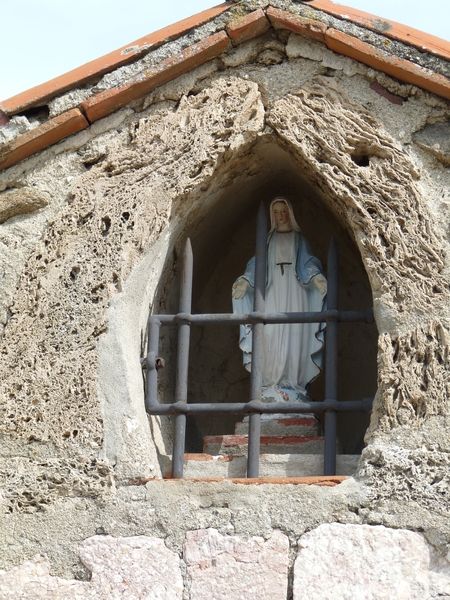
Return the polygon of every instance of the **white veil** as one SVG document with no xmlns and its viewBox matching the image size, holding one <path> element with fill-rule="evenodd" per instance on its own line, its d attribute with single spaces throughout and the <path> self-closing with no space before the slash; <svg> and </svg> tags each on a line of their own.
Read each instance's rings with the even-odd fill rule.
<svg viewBox="0 0 450 600">
<path fill-rule="evenodd" d="M 294 231 L 300 232 L 301 230 L 295 218 L 291 204 L 286 198 L 277 196 L 271 201 L 269 210 L 270 214 L 270 227 L 269 234 L 276 230 L 276 222 L 275 217 L 273 213 L 273 207 L 275 203 L 282 202 L 287 206 L 289 214 L 291 226 Z"/>
</svg>

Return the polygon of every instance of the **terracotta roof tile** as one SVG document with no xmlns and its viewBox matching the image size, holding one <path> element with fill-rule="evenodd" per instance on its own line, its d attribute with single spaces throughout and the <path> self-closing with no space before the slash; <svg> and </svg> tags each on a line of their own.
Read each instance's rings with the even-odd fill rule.
<svg viewBox="0 0 450 600">
<path fill-rule="evenodd" d="M 223 3 L 145 36 L 120 48 L 40 85 L 34 87 L 10 98 L 0 102 L 0 108 L 6 115 L 13 115 L 32 107 L 43 104 L 52 98 L 76 87 L 80 87 L 89 81 L 115 69 L 123 65 L 134 61 L 147 52 L 153 47 L 180 36 L 188 31 L 209 21 L 226 11 L 230 8 L 230 4 Z"/>
<path fill-rule="evenodd" d="M 264 33 L 269 30 L 270 24 L 263 10 L 259 9 L 244 16 L 231 21 L 226 28 L 227 32 L 234 44 L 239 44 L 254 38 Z"/>
<path fill-rule="evenodd" d="M 428 52 L 449 60 L 450 58 L 450 43 L 445 40 L 438 37 L 388 19 L 382 18 L 358 9 L 335 3 L 329 0 L 314 0 L 308 2 L 308 6 L 321 10 L 338 18 L 350 21 L 354 23 L 393 39 L 415 46 L 421 50 Z M 405 4 L 405 11 L 409 7 Z"/>
<path fill-rule="evenodd" d="M 326 24 L 319 21 L 296 15 L 286 11 L 271 7 L 267 8 L 267 15 L 269 18 L 272 25 L 277 29 L 286 29 L 307 38 L 319 41 L 324 42 L 324 35 L 327 28 Z"/>
<path fill-rule="evenodd" d="M 163 61 L 156 67 L 146 73 L 144 78 L 138 81 L 102 92 L 83 102 L 80 106 L 91 123 L 119 109 L 129 103 L 149 93 L 157 87 L 168 82 L 198 66 L 218 56 L 229 47 L 230 41 L 226 33 L 222 31 L 211 35 L 200 42 L 185 49 L 178 55 L 172 56 Z"/>
<path fill-rule="evenodd" d="M 336 52 L 354 59 L 404 82 L 415 85 L 450 100 L 450 81 L 442 75 L 434 73 L 407 60 L 382 52 L 373 46 L 350 35 L 332 28 L 328 28 L 325 34 L 325 40 L 327 47 Z"/>
<path fill-rule="evenodd" d="M 164 60 L 157 66 L 148 71 L 137 81 L 104 91 L 83 102 L 80 107 L 91 123 L 119 109 L 134 100 L 142 97 L 157 87 L 218 56 L 229 48 L 232 39 L 236 44 L 266 32 L 269 27 L 269 20 L 273 27 L 289 30 L 303 36 L 325 42 L 328 48 L 343 55 L 350 57 L 400 80 L 420 87 L 445 98 L 450 98 L 450 83 L 447 78 L 409 61 L 387 53 L 349 34 L 330 27 L 321 21 L 302 17 L 270 6 L 265 12 L 259 9 L 229 23 L 226 31 L 220 31 L 185 49 L 181 52 Z M 31 106 L 41 104 L 50 98 L 73 87 L 81 85 L 91 78 L 98 76 L 138 57 L 152 46 L 158 45 L 206 22 L 228 10 L 234 5 L 227 2 L 143 38 L 136 42 L 42 85 L 27 91 L 0 104 L 0 125 L 7 123 L 8 116 Z M 79 109 L 73 109 L 20 136 L 0 149 L 0 169 L 4 169 L 89 125 Z M 314 0 L 307 5 L 322 10 L 342 19 L 348 19 L 377 31 L 384 28 L 382 33 L 408 43 L 414 43 L 425 50 L 444 56 L 448 51 L 449 45 L 443 40 L 391 22 L 383 21 L 384 25 L 376 24 L 372 15 L 337 5 L 327 0 Z"/>
<path fill-rule="evenodd" d="M 22 160 L 63 139 L 88 127 L 89 123 L 82 114 L 79 109 L 72 109 L 54 118 L 16 138 L 0 149 L 0 170 L 8 168 Z"/>
</svg>

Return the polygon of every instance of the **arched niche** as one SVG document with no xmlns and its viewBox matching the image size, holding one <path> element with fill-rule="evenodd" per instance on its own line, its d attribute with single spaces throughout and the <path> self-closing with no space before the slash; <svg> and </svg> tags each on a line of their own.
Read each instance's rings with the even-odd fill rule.
<svg viewBox="0 0 450 600">
<path fill-rule="evenodd" d="M 186 237 L 192 237 L 196 256 L 194 310 L 229 310 L 230 285 L 253 252 L 254 218 L 258 202 L 280 192 L 295 200 L 297 217 L 318 256 L 323 260 L 331 233 L 336 237 L 341 251 L 341 307 L 364 308 L 373 304 L 380 333 L 378 363 L 382 370 L 371 420 L 371 433 L 395 427 L 407 407 L 413 418 L 421 406 L 441 406 L 439 392 L 412 394 L 402 389 L 403 376 L 391 377 L 397 370 L 402 375 L 407 359 L 397 352 L 397 336 L 417 322 L 416 318 L 440 307 L 442 255 L 433 249 L 440 246 L 416 182 L 420 175 L 409 157 L 372 116 L 324 81 L 280 98 L 265 108 L 254 83 L 219 79 L 209 88 L 184 100 L 176 111 L 142 121 L 135 134 L 132 158 L 135 152 L 143 169 L 133 171 L 133 181 L 125 180 L 127 193 L 139 198 L 139 216 L 147 225 L 147 239 L 141 235 L 137 245 L 144 250 L 139 266 L 134 268 L 120 293 L 111 304 L 107 335 L 103 339 L 98 382 L 104 410 L 105 454 L 122 474 L 148 474 L 149 462 L 156 464 L 158 455 L 171 453 L 172 426 L 168 418 L 150 417 L 150 434 L 143 406 L 143 383 L 139 360 L 144 351 L 145 325 L 149 308 L 154 312 L 177 312 L 179 256 Z M 362 325 L 341 325 L 341 356 L 340 397 L 350 399 L 372 394 L 376 389 L 376 328 Z M 219 360 L 210 364 L 193 352 L 190 379 L 195 400 L 225 389 L 215 375 L 228 373 L 228 366 Z M 338 426 L 344 452 L 359 450 L 367 420 L 353 414 Z M 170 401 L 176 353 L 176 338 L 165 330 L 160 351 L 167 356 L 167 367 L 161 377 L 161 400 Z M 228 351 L 232 383 L 241 395 L 246 385 L 234 334 L 220 342 Z M 109 185 L 120 198 L 123 158 L 121 150 L 109 165 Z M 231 420 L 197 420 L 198 433 L 232 430 Z M 201 346 L 211 350 L 210 361 L 221 355 L 216 337 Z M 147 215 L 160 207 L 163 216 L 155 232 Z M 416 389 L 424 383 L 424 375 L 413 373 Z M 167 169 L 167 155 L 175 146 L 176 158 Z M 194 435 L 189 437 L 190 448 L 199 448 Z M 197 331 L 191 343 L 198 348 L 200 344 Z M 315 393 L 320 398 L 320 380 Z"/>
<path fill-rule="evenodd" d="M 177 312 L 180 260 L 183 245 L 187 237 L 191 237 L 194 257 L 193 313 L 231 312 L 231 285 L 243 271 L 247 261 L 254 253 L 256 212 L 260 201 L 267 202 L 277 194 L 282 194 L 292 201 L 297 219 L 314 252 L 326 266 L 327 248 L 332 236 L 337 240 L 340 256 L 340 283 L 339 306 L 345 310 L 372 307 L 372 295 L 369 282 L 357 247 L 343 223 L 326 207 L 319 192 L 310 182 L 310 173 L 300 167 L 294 156 L 271 135 L 261 137 L 250 149 L 237 154 L 218 169 L 207 188 L 203 190 L 192 204 L 192 211 L 186 209 L 187 198 L 183 199 L 182 218 L 178 218 L 173 252 L 168 254 L 152 312 Z M 243 367 L 237 343 L 238 328 L 219 325 L 192 327 L 191 334 L 189 380 L 189 402 L 243 402 L 248 400 L 249 376 Z M 338 394 L 343 401 L 375 396 L 376 390 L 377 331 L 374 324 L 349 323 L 339 325 L 338 363 L 339 367 Z M 235 422 L 243 418 L 232 415 L 201 415 L 188 419 L 187 451 L 201 452 L 203 435 L 233 434 Z M 370 415 L 356 412 L 338 415 L 338 432 L 342 453 L 357 453 L 361 451 Z M 172 401 L 176 359 L 176 335 L 174 329 L 165 328 L 162 335 L 161 352 L 166 360 L 166 368 L 161 375 L 161 401 Z M 160 421 L 165 453 L 171 450 L 171 420 L 163 417 Z M 312 399 L 323 399 L 323 374 L 311 386 Z M 177 209 L 175 204 L 173 213 L 176 219 Z"/>
</svg>

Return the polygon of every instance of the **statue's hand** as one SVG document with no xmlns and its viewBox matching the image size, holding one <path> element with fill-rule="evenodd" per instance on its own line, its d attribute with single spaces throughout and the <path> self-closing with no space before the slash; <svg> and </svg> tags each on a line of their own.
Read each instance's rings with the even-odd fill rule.
<svg viewBox="0 0 450 600">
<path fill-rule="evenodd" d="M 232 287 L 232 298 L 236 300 L 243 298 L 245 295 L 249 286 L 249 284 L 247 280 L 242 277 L 239 277 L 235 282 Z"/>
<path fill-rule="evenodd" d="M 327 281 L 326 279 L 323 275 L 319 274 L 313 278 L 312 282 L 322 295 L 325 295 L 327 291 Z"/>
</svg>

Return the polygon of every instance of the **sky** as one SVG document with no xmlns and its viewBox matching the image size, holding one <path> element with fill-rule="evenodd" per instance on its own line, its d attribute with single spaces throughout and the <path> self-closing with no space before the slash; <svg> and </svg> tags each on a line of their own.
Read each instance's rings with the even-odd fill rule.
<svg viewBox="0 0 450 600">
<path fill-rule="evenodd" d="M 0 101 L 57 76 L 167 25 L 218 4 L 220 0 L 84 0 L 0 0 L 1 17 L 0 54 L 3 58 L 0 68 Z M 339 3 L 408 25 L 445 39 L 450 38 L 450 0 L 341 0 Z"/>
</svg>

